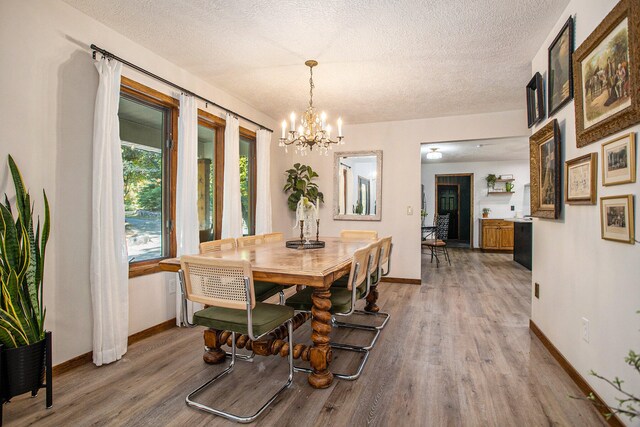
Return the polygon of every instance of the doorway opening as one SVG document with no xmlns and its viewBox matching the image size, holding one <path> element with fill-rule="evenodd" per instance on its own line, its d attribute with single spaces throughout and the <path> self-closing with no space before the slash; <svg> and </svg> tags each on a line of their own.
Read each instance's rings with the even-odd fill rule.
<svg viewBox="0 0 640 427">
<path fill-rule="evenodd" d="M 453 247 L 473 248 L 473 220 L 474 216 L 473 207 L 473 199 L 474 177 L 473 173 L 462 173 L 458 174 L 435 174 L 435 211 L 437 215 L 444 215 L 449 214 L 449 219 L 448 246 Z"/>
</svg>

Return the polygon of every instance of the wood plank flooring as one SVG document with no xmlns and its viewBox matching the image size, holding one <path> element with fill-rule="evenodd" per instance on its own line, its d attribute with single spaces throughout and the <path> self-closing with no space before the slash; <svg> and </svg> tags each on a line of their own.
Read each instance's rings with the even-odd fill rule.
<svg viewBox="0 0 640 427">
<path fill-rule="evenodd" d="M 605 423 L 589 403 L 570 399 L 567 395 L 579 395 L 579 390 L 528 328 L 530 305 L 530 272 L 511 261 L 511 255 L 478 253 L 467 250 L 451 250 L 452 267 L 442 265 L 437 269 L 423 256 L 423 286 L 381 283 L 379 305 L 393 316 L 372 352 L 362 377 L 354 382 L 337 381 L 327 390 L 313 390 L 307 384 L 306 375 L 297 374 L 291 388 L 257 421 L 256 425 L 353 426 L 537 426 L 560 425 L 601 426 Z M 203 426 L 232 425 L 225 420 L 187 407 L 184 402 L 186 394 L 222 370 L 224 366 L 207 366 L 202 361 L 202 330 L 176 328 L 132 345 L 125 358 L 115 364 L 99 368 L 87 364 L 54 379 L 54 408 L 44 410 L 44 392 L 32 400 L 28 395 L 15 399 L 4 407 L 5 425 L 80 426 L 165 426 Z M 253 364 L 239 361 L 231 377 L 227 377 L 199 398 L 240 414 L 251 412 L 286 379 L 286 361 L 279 357 L 257 358 Z M 355 355 L 342 351 L 334 351 L 333 371 L 353 369 L 357 361 Z M 366 342 L 367 332 L 340 329 L 331 338 L 341 342 Z M 309 324 L 295 332 L 295 340 L 309 342 Z"/>
</svg>

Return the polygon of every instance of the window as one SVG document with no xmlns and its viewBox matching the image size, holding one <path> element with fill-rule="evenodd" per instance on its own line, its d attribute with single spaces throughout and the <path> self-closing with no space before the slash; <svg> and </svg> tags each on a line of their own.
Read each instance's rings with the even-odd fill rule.
<svg viewBox="0 0 640 427">
<path fill-rule="evenodd" d="M 256 153 L 256 146 L 255 135 L 248 131 L 241 129 L 240 136 L 239 162 L 240 170 L 240 179 L 243 227 L 243 235 L 251 235 L 255 234 L 255 205 Z"/>
<path fill-rule="evenodd" d="M 222 194 L 224 147 L 224 120 L 202 110 L 198 110 L 199 117 L 198 126 L 198 215 L 200 242 L 209 241 L 220 238 L 222 208 Z"/>
<path fill-rule="evenodd" d="M 119 108 L 120 135 L 123 165 L 126 237 L 130 264 L 130 277 L 151 272 L 159 271 L 157 264 L 158 260 L 175 254 L 174 218 L 175 210 L 172 188 L 175 188 L 176 151 L 171 141 L 174 140 L 177 115 L 177 101 L 153 90 L 123 78 Z"/>
</svg>

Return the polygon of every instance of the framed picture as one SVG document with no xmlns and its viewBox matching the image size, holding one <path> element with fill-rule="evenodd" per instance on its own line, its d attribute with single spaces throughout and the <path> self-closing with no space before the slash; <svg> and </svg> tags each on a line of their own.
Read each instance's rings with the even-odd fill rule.
<svg viewBox="0 0 640 427">
<path fill-rule="evenodd" d="M 574 53 L 573 58 L 574 81 L 576 94 L 575 116 L 576 128 L 576 143 L 579 148 L 640 122 L 640 86 L 637 66 L 640 60 L 640 0 L 621 0 Z"/>
<path fill-rule="evenodd" d="M 597 153 L 591 153 L 565 162 L 565 202 L 569 204 L 587 204 L 596 205 L 597 167 Z"/>
<path fill-rule="evenodd" d="M 634 211 L 633 207 L 634 199 L 634 195 L 619 195 L 621 196 L 600 197 L 601 209 L 601 235 L 602 239 L 617 241 L 631 244 L 635 244 L 634 225 Z"/>
<path fill-rule="evenodd" d="M 545 109 L 544 105 L 542 77 L 538 71 L 526 86 L 527 107 L 528 127 L 530 128 L 537 123 L 544 119 Z"/>
<path fill-rule="evenodd" d="M 636 164 L 635 141 L 635 133 L 631 133 L 602 144 L 602 183 L 606 186 L 623 184 L 636 182 Z"/>
<path fill-rule="evenodd" d="M 530 159 L 531 215 L 535 217 L 555 219 L 559 217 L 562 199 L 561 194 L 561 144 L 559 128 L 556 120 L 554 119 L 530 137 Z"/>
<path fill-rule="evenodd" d="M 574 97 L 572 62 L 572 57 L 574 42 L 574 31 L 573 16 L 569 18 L 560 31 L 548 49 L 548 94 L 549 118 L 570 101 Z"/>
</svg>

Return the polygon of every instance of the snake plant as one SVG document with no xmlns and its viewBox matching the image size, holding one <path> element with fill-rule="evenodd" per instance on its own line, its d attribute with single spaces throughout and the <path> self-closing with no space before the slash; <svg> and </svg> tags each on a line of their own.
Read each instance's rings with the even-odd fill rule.
<svg viewBox="0 0 640 427">
<path fill-rule="evenodd" d="M 26 190 L 19 169 L 10 155 L 8 161 L 15 188 L 16 198 L 17 217 L 14 218 L 13 208 L 6 194 L 4 204 L 0 203 L 0 278 L 1 282 L 0 307 L 0 343 L 9 348 L 13 348 L 33 344 L 45 338 L 44 322 L 46 311 L 43 305 L 43 280 L 45 252 L 50 230 L 50 219 L 48 199 L 44 190 L 44 222 L 41 229 L 39 216 L 34 228 L 33 212 L 34 208 L 30 195 Z"/>
</svg>

